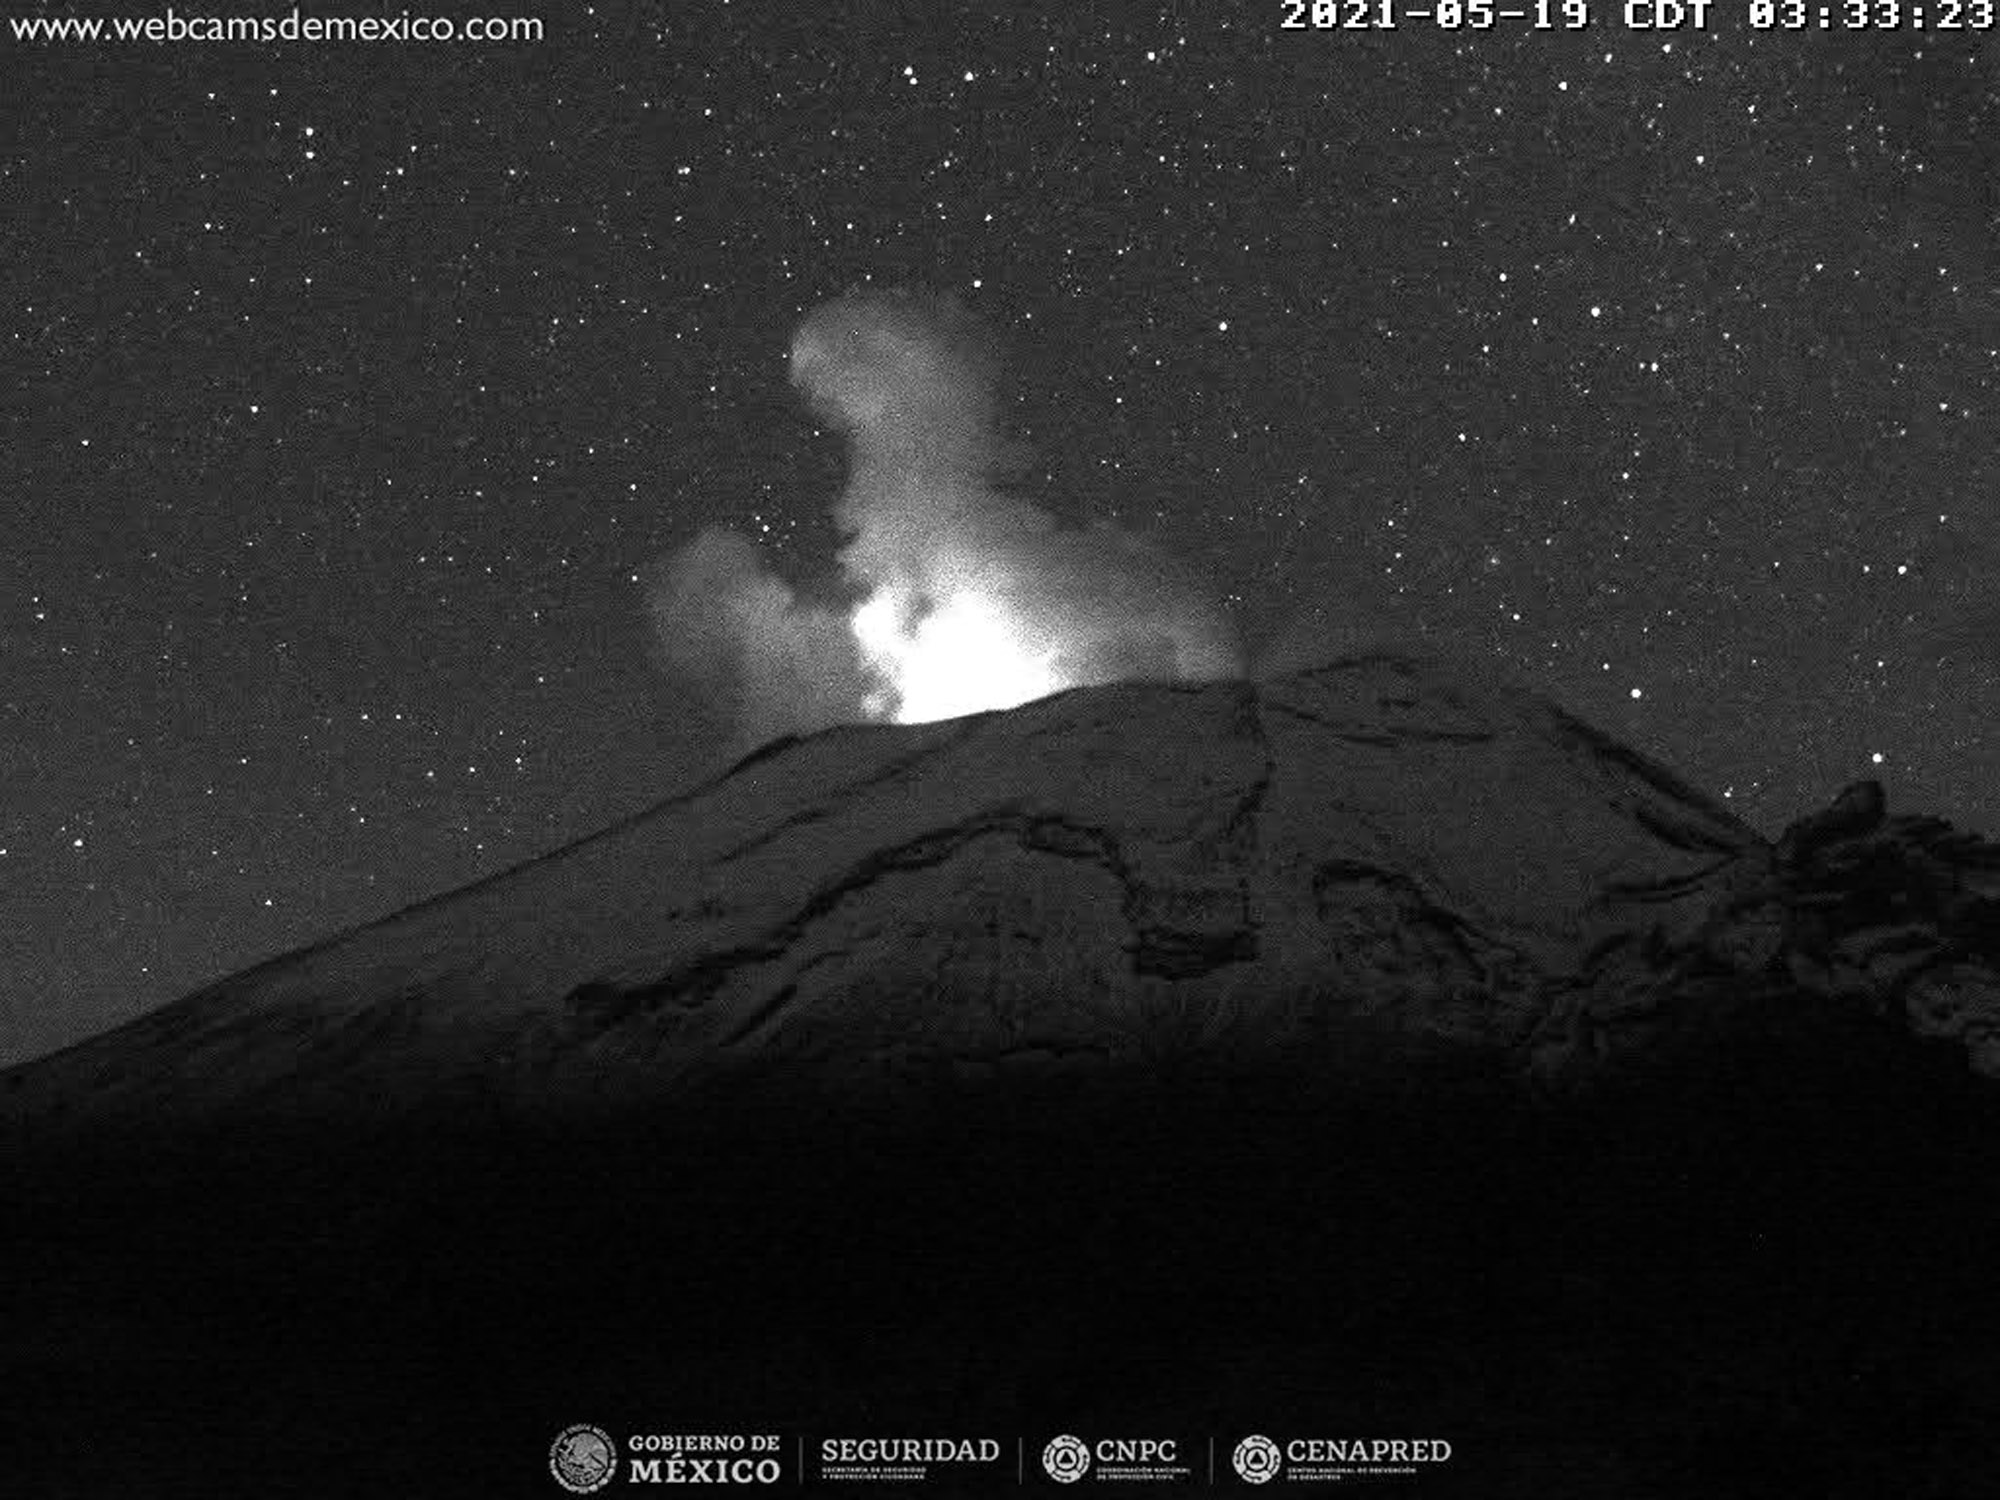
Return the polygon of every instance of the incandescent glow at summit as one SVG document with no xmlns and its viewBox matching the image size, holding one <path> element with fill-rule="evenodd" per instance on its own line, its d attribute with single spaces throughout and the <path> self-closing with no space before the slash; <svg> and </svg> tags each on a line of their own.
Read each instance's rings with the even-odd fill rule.
<svg viewBox="0 0 2000 1500">
<path fill-rule="evenodd" d="M 889 583 L 853 610 L 850 624 L 866 668 L 876 683 L 863 698 L 863 710 L 871 717 L 918 723 L 1018 705 L 1071 686 L 1058 670 L 1056 650 L 1032 647 L 1020 622 L 1010 619 L 1003 597 L 988 596 L 969 584 L 923 611 L 907 585 Z"/>
<path fill-rule="evenodd" d="M 833 511 L 846 540 L 837 557 L 849 603 L 809 601 L 767 568 L 754 542 L 726 531 L 706 530 L 669 562 L 651 594 L 660 645 L 670 667 L 699 681 L 734 710 L 739 738 L 748 743 L 843 721 L 923 722 L 1013 706 L 1071 687 L 1135 678 L 1201 680 L 1240 670 L 1233 631 L 1188 575 L 1145 539 L 1111 526 L 1068 527 L 1006 487 L 1005 475 L 1017 460 L 999 427 L 995 394 L 997 362 L 986 330 L 954 301 L 924 293 L 853 292 L 810 313 L 793 338 L 789 374 L 813 410 L 846 438 L 850 471 Z"/>
</svg>

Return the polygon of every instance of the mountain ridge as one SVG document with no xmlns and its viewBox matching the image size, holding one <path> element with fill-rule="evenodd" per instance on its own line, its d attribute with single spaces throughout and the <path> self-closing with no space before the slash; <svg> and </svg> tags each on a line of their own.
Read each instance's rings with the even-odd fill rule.
<svg viewBox="0 0 2000 1500">
<path fill-rule="evenodd" d="M 1978 1494 L 2000 1385 L 1993 1251 L 2000 1243 L 2000 849 L 1934 818 L 1890 816 L 1880 786 L 1863 782 L 1774 841 L 1563 710 L 1448 664 L 1368 656 L 1273 681 L 1080 689 L 1003 713 L 912 727 L 853 727 L 764 747 L 715 779 L 560 851 L 221 981 L 95 1041 L 0 1076 L 0 1185 L 21 1211 L 0 1239 L 0 1374 L 34 1443 L 8 1456 L 22 1492 L 216 1495 L 546 1492 L 547 1443 L 581 1417 L 614 1432 L 1434 1432 L 1458 1455 L 1424 1492 L 1550 1498 Z M 1011 1471 L 954 1492 L 1020 1494 Z"/>
<path fill-rule="evenodd" d="M 1331 1033 L 1363 1031 L 1489 1051 L 1500 1068 L 1545 1086 L 1595 1070 L 1637 1016 L 1690 1008 L 1689 995 L 1764 975 L 1880 1017 L 1902 1004 L 1917 1035 L 1958 1039 L 1980 1070 L 2000 1072 L 1994 957 L 1964 932 L 1894 935 L 1904 962 L 1790 942 L 1798 900 L 1837 902 L 1815 872 L 1840 848 L 1890 840 L 1854 870 L 1992 891 L 1993 847 L 1932 820 L 1887 820 L 1878 789 L 1773 843 L 1667 769 L 1551 703 L 1434 660 L 1373 653 L 1267 681 L 1076 688 L 1017 709 L 913 726 L 847 726 L 767 743 L 710 780 L 558 850 L 228 977 L 112 1031 L 0 1075 L 0 1116 L 25 1127 L 66 1115 L 173 1113 L 273 1103 L 357 1115 L 471 1093 L 514 1109 L 601 1106 L 709 1084 L 731 1073 L 793 1071 L 837 1092 L 901 1089 L 940 1070 L 984 1076 L 1029 1052 L 1090 1051 L 1113 1063 L 1159 1047 L 1168 1012 L 1183 1051 L 1254 1035 L 1251 1053 L 1325 1058 Z"/>
</svg>

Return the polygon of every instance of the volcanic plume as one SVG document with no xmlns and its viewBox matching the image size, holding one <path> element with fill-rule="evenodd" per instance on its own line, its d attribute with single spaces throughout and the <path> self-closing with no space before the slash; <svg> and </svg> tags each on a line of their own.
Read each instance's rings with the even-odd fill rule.
<svg viewBox="0 0 2000 1500">
<path fill-rule="evenodd" d="M 1113 525 L 1068 526 L 1006 486 L 1016 460 L 997 406 L 999 360 L 989 331 L 950 298 L 925 293 L 860 291 L 819 307 L 796 330 L 790 376 L 815 413 L 845 434 L 849 472 L 833 511 L 846 540 L 838 555 L 842 599 L 813 599 L 771 571 L 753 540 L 723 529 L 707 528 L 668 561 L 650 597 L 662 650 L 675 673 L 696 680 L 729 711 L 741 742 L 853 721 L 923 722 L 1019 704 L 1070 687 L 1126 680 L 1202 680 L 1234 675 L 1241 665 L 1234 632 L 1189 573 L 1146 538 Z"/>
</svg>

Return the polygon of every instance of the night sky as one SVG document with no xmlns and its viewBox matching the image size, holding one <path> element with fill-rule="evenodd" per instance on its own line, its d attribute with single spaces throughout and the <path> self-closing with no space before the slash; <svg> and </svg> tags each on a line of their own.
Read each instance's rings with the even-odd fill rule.
<svg viewBox="0 0 2000 1500">
<path fill-rule="evenodd" d="M 712 715 L 660 668 L 643 580 L 704 525 L 760 536 L 773 568 L 808 586 L 831 570 L 843 451 L 785 380 L 790 335 L 805 311 L 862 283 L 953 292 L 1001 333 L 1034 502 L 1069 520 L 1114 517 L 1207 569 L 1248 644 L 1386 627 L 1458 656 L 1489 657 L 1720 795 L 1766 832 L 1874 774 L 1897 806 L 2000 829 L 2000 454 L 1993 414 L 2000 369 L 2000 45 L 1983 33 L 1752 34 L 1733 13 L 1699 34 L 1628 31 L 1609 5 L 1585 32 L 1282 31 L 1280 4 L 1081 7 L 687 4 L 548 8 L 540 43 L 171 45 L 23 41 L 7 23 L 54 9 L 15 3 L 0 20 L 0 223 L 7 283 L 0 530 L 0 1062 L 74 1039 L 249 963 L 547 851 L 678 791 L 721 751 Z"/>
</svg>

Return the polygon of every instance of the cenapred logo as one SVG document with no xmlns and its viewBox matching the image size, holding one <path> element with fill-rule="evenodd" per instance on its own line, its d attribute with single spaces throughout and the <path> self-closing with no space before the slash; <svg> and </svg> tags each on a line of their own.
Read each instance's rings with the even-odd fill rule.
<svg viewBox="0 0 2000 1500">
<path fill-rule="evenodd" d="M 1282 1466 L 1282 1456 L 1278 1445 L 1271 1439 L 1260 1434 L 1252 1434 L 1239 1442 L 1233 1452 L 1232 1463 L 1238 1476 L 1248 1483 L 1263 1484 L 1276 1477 Z"/>
<path fill-rule="evenodd" d="M 1244 1437 L 1231 1453 L 1234 1470 L 1245 1483 L 1261 1485 L 1274 1479 L 1331 1483 L 1359 1477 L 1380 1478 L 1417 1475 L 1425 1466 L 1446 1464 L 1452 1457 L 1452 1445 L 1445 1439 L 1329 1438 L 1288 1438 L 1280 1442 L 1260 1433 Z"/>
<path fill-rule="evenodd" d="M 1043 1466 L 1050 1477 L 1060 1483 L 1069 1484 L 1081 1479 L 1088 1471 L 1091 1462 L 1088 1448 L 1080 1438 L 1065 1433 L 1053 1439 L 1046 1445 L 1042 1458 Z"/>
<path fill-rule="evenodd" d="M 594 1425 L 581 1423 L 565 1428 L 551 1445 L 549 1463 L 551 1474 L 562 1488 L 573 1494 L 590 1494 L 603 1488 L 615 1478 L 617 1464 L 616 1447 L 610 1435 Z"/>
</svg>

